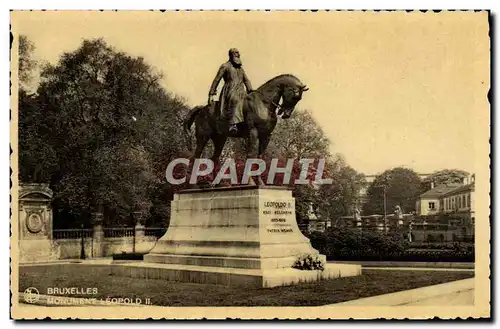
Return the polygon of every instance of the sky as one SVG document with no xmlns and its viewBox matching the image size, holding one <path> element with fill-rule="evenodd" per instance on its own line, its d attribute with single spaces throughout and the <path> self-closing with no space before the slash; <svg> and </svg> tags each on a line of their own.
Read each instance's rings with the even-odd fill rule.
<svg viewBox="0 0 500 329">
<path fill-rule="evenodd" d="M 235 46 L 240 50 L 245 70 L 255 88 L 274 76 L 285 73 L 293 74 L 310 88 L 296 107 L 309 110 L 331 141 L 331 152 L 343 154 L 348 165 L 365 174 L 375 174 L 397 166 L 410 168 L 420 173 L 430 173 L 440 169 L 453 168 L 476 172 L 478 161 L 475 156 L 480 130 L 490 128 L 476 123 L 488 116 L 489 110 L 486 97 L 489 86 L 489 47 L 487 13 L 422 13 L 388 12 L 374 13 L 352 12 L 166 12 L 61 12 L 12 12 L 12 32 L 26 35 L 36 45 L 35 58 L 55 63 L 63 52 L 73 51 L 86 39 L 101 37 L 110 45 L 133 56 L 140 56 L 164 74 L 163 85 L 170 91 L 183 97 L 193 106 L 206 103 L 210 85 L 220 65 L 227 60 L 227 50 Z"/>
</svg>

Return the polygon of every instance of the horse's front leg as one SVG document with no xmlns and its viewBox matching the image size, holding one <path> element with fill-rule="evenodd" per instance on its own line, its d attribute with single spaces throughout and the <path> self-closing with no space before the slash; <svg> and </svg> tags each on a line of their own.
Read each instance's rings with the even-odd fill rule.
<svg viewBox="0 0 500 329">
<path fill-rule="evenodd" d="M 259 154 L 259 158 L 262 158 L 266 150 L 270 140 L 270 136 L 266 134 L 260 134 L 259 137 L 259 146 L 258 150 Z"/>
<path fill-rule="evenodd" d="M 256 128 L 252 128 L 249 133 L 248 142 L 248 148 L 247 159 L 250 158 L 259 158 L 260 153 L 259 150 L 259 136 L 258 132 Z M 261 174 L 254 176 L 253 175 L 249 181 L 249 185 L 256 185 L 256 184 L 261 186 L 265 185 L 260 175 Z"/>
</svg>

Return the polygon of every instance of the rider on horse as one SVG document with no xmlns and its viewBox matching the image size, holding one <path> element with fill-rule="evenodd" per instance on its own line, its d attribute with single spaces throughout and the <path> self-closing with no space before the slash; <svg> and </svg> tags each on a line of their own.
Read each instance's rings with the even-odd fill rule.
<svg viewBox="0 0 500 329">
<path fill-rule="evenodd" d="M 244 121 L 243 112 L 243 103 L 247 93 L 252 91 L 251 83 L 242 67 L 242 63 L 240 58 L 240 54 L 238 50 L 234 48 L 229 50 L 229 60 L 225 63 L 221 65 L 212 83 L 209 93 L 209 97 L 208 104 L 213 106 L 219 83 L 222 78 L 224 79 L 224 86 L 222 89 L 219 100 L 219 104 L 223 119 L 228 120 L 230 132 L 237 131 L 237 124 Z"/>
</svg>

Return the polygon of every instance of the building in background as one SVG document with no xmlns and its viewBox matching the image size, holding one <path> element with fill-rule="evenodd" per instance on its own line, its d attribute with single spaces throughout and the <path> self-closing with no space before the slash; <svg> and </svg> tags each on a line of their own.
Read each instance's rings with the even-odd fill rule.
<svg viewBox="0 0 500 329">
<path fill-rule="evenodd" d="M 431 182 L 431 189 L 420 196 L 416 203 L 416 212 L 409 214 L 398 213 L 391 209 L 385 218 L 383 214 L 378 214 L 360 217 L 359 213 L 334 219 L 331 224 L 332 227 L 344 227 L 364 231 L 374 231 L 390 233 L 399 233 L 408 238 L 409 241 L 417 243 L 424 242 L 474 242 L 474 224 L 475 220 L 474 199 L 474 174 L 458 184 L 434 186 Z M 368 187 L 375 179 L 375 175 L 366 176 L 366 184 L 360 195 L 360 200 L 366 202 L 366 192 Z M 429 174 L 419 174 L 423 180 Z"/>
<path fill-rule="evenodd" d="M 472 176 L 465 178 L 462 184 L 432 186 L 432 189 L 422 194 L 416 202 L 416 217 L 412 230 L 416 240 L 432 242 L 466 241 L 473 242 L 474 236 L 475 210 L 475 178 L 473 174 Z"/>
</svg>

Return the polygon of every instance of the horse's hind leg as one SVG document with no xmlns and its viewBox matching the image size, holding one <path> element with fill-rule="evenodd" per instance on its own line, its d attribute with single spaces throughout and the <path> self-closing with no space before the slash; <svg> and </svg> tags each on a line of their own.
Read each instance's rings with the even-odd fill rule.
<svg viewBox="0 0 500 329">
<path fill-rule="evenodd" d="M 192 157 L 189 164 L 188 169 L 187 179 L 190 180 L 191 178 L 192 170 L 193 172 L 194 159 L 199 159 L 209 139 L 209 136 L 204 134 L 197 134 L 196 137 L 196 149 L 193 156 Z M 192 185 L 190 182 L 190 186 L 194 188 L 194 187 L 198 187 L 196 183 Z"/>
<path fill-rule="evenodd" d="M 214 173 L 217 174 L 219 169 L 220 169 L 220 157 L 226 142 L 227 138 L 226 136 L 215 134 L 213 134 L 211 138 L 213 142 L 214 146 L 214 151 L 212 156 L 212 160 L 214 164 Z"/>
<path fill-rule="evenodd" d="M 209 139 L 209 136 L 207 135 L 201 135 L 201 134 L 196 136 L 196 145 L 197 143 L 196 149 L 194 153 L 193 159 L 195 159 L 200 158 L 201 154 L 202 154 L 203 150 L 207 143 Z"/>
<path fill-rule="evenodd" d="M 215 134 L 211 137 L 214 144 L 214 152 L 212 158 L 212 162 L 213 160 L 214 164 L 218 164 L 220 159 L 221 154 L 225 145 L 227 138 L 227 136 Z"/>
</svg>

